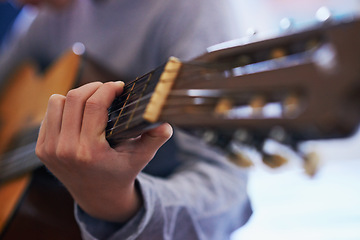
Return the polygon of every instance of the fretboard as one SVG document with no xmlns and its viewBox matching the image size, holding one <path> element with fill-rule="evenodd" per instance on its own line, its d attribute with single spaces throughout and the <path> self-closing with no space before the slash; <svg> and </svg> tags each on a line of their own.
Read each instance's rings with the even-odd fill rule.
<svg viewBox="0 0 360 240">
<path fill-rule="evenodd" d="M 135 137 L 146 130 L 157 125 L 161 109 L 165 103 L 167 96 L 171 90 L 173 84 L 181 66 L 181 62 L 175 58 L 170 58 L 170 60 L 165 64 L 125 85 L 123 93 L 118 97 L 114 101 L 109 109 L 109 118 L 106 130 L 106 137 L 110 144 L 113 146 L 117 144 L 124 139 Z"/>
</svg>

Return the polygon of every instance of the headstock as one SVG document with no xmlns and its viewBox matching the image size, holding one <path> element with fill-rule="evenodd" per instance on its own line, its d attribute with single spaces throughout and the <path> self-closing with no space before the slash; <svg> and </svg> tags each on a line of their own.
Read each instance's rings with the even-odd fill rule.
<svg viewBox="0 0 360 240">
<path fill-rule="evenodd" d="M 269 152 L 263 147 L 267 139 L 272 139 L 291 148 L 304 159 L 308 167 L 316 162 L 315 158 L 299 151 L 298 144 L 303 141 L 309 140 L 348 137 L 357 129 L 360 117 L 360 58 L 360 19 L 337 22 L 326 22 L 311 29 L 289 33 L 270 39 L 253 41 L 237 46 L 214 50 L 186 63 L 180 63 L 172 58 L 167 64 L 136 80 L 138 89 L 148 85 L 153 76 L 157 76 L 155 83 L 149 92 L 142 91 L 122 96 L 115 101 L 117 105 L 125 103 L 128 97 L 150 95 L 142 101 L 143 105 L 140 109 L 136 103 L 126 108 L 132 109 L 136 106 L 134 111 L 140 124 L 132 126 L 130 122 L 134 113 L 124 115 L 115 113 L 116 121 L 127 120 L 125 132 L 109 136 L 115 145 L 121 137 L 128 137 L 127 130 L 136 128 L 141 124 L 142 131 L 158 122 L 168 122 L 181 128 L 188 129 L 209 143 L 218 145 L 229 153 L 229 157 L 236 160 L 242 165 L 249 165 L 249 161 L 242 151 L 238 150 L 239 146 L 252 146 L 262 154 L 265 163 L 274 167 L 282 164 L 285 160 L 278 154 Z M 148 118 L 147 109 L 157 113 Z M 113 122 L 108 129 L 112 134 Z M 130 83 L 125 89 L 131 89 Z M 309 168 L 309 173 L 313 172 L 313 168 Z"/>
<path fill-rule="evenodd" d="M 253 146 L 263 155 L 264 161 L 273 166 L 285 161 L 280 156 L 267 153 L 263 148 L 266 139 L 273 139 L 288 146 L 300 155 L 308 166 L 317 161 L 314 156 L 299 152 L 298 143 L 306 140 L 348 137 L 357 129 L 360 119 L 360 58 L 360 20 L 345 21 L 341 22 L 327 22 L 306 31 L 293 32 L 271 39 L 251 42 L 243 45 L 213 51 L 200 57 L 189 63 L 185 63 L 163 110 L 161 119 L 186 128 L 204 128 L 201 135 L 211 143 L 215 140 L 208 140 L 210 135 L 223 139 L 216 143 L 228 148 L 231 142 Z M 231 155 L 237 156 L 246 165 L 246 157 L 241 156 L 241 152 L 228 149 Z M 247 139 L 237 137 L 240 131 L 242 137 L 246 131 Z"/>
</svg>

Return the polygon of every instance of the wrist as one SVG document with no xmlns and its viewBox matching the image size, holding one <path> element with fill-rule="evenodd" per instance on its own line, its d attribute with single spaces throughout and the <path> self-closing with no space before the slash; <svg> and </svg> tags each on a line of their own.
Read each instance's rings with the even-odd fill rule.
<svg viewBox="0 0 360 240">
<path fill-rule="evenodd" d="M 95 218 L 107 221 L 112 222 L 124 223 L 130 219 L 138 212 L 142 205 L 143 201 L 138 184 L 134 182 L 132 185 L 126 188 L 118 189 L 112 189 L 108 192 L 104 192 L 91 194 L 93 196 L 81 197 L 73 197 L 77 203 L 86 213 Z"/>
</svg>

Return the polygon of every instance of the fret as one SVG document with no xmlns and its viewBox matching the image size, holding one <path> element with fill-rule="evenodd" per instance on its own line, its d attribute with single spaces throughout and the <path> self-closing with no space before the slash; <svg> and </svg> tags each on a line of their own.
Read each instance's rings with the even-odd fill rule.
<svg viewBox="0 0 360 240">
<path fill-rule="evenodd" d="M 134 89 L 136 82 L 134 82 L 131 87 L 131 89 L 129 93 L 127 94 L 126 99 L 124 103 L 122 108 L 121 109 L 119 114 L 118 117 L 117 117 L 114 125 L 116 126 L 119 121 L 119 120 L 122 115 L 124 109 L 129 99 L 133 89 Z M 113 130 L 112 129 L 109 135 L 112 135 L 113 134 Z"/>
<path fill-rule="evenodd" d="M 137 101 L 135 107 L 132 111 L 131 116 L 130 116 L 128 121 L 127 122 L 125 129 L 128 129 L 130 125 L 136 111 L 136 110 L 138 107 L 141 101 Z M 145 92 L 152 77 L 153 73 L 150 73 L 148 76 L 148 77 L 145 83 L 141 93 L 139 97 L 139 99 L 143 99 L 142 98 Z"/>
<path fill-rule="evenodd" d="M 125 86 L 123 94 L 116 98 L 109 109 L 109 119 L 106 131 L 106 137 L 112 146 L 122 139 L 137 136 L 137 128 L 143 129 L 151 125 L 143 116 L 145 110 L 148 105 L 159 82 L 164 71 L 165 65 L 164 65 L 142 76 L 131 82 Z"/>
</svg>

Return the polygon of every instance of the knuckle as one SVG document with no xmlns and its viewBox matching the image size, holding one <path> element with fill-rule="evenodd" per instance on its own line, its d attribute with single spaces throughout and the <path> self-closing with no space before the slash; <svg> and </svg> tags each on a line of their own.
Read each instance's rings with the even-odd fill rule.
<svg viewBox="0 0 360 240">
<path fill-rule="evenodd" d="M 43 149 L 41 145 L 37 144 L 35 148 L 35 152 L 36 156 L 40 158 L 41 159 L 45 157 L 45 155 Z"/>
<path fill-rule="evenodd" d="M 80 98 L 80 94 L 78 90 L 79 89 L 72 89 L 67 93 L 66 98 L 66 100 L 69 101 L 75 101 Z"/>
<path fill-rule="evenodd" d="M 56 148 L 54 152 L 55 152 L 55 156 L 60 160 L 63 161 L 67 161 L 69 159 L 73 158 L 74 154 L 74 152 L 71 146 L 64 144 L 59 144 Z"/>
<path fill-rule="evenodd" d="M 106 107 L 101 104 L 101 102 L 99 102 L 91 98 L 90 98 L 86 101 L 85 106 L 85 111 L 86 111 L 90 113 L 98 114 L 98 113 L 102 112 L 107 109 Z"/>
<path fill-rule="evenodd" d="M 56 149 L 56 154 L 55 154 L 59 160 L 65 164 L 71 164 L 82 165 L 90 163 L 93 155 L 93 153 L 92 149 L 85 145 L 81 144 L 75 146 L 72 144 L 68 144 L 63 142 L 58 145 Z"/>
</svg>

